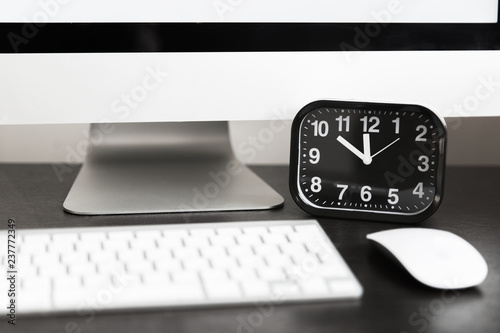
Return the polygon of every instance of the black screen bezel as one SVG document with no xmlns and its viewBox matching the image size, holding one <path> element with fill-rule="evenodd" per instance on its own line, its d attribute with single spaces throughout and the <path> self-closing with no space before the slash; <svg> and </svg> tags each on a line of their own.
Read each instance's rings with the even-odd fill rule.
<svg viewBox="0 0 500 333">
<path fill-rule="evenodd" d="M 392 51 L 469 50 L 500 50 L 500 23 L 377 23 L 55 23 L 45 24 L 25 23 L 0 23 L 0 53 L 103 53 L 126 52 L 257 52 L 280 51 Z M 368 40 L 359 37 L 361 31 L 366 34 Z"/>
</svg>

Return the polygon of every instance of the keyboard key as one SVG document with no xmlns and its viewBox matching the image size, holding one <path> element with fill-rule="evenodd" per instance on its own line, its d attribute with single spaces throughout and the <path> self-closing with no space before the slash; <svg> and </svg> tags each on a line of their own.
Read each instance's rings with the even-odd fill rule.
<svg viewBox="0 0 500 333">
<path fill-rule="evenodd" d="M 197 248 L 191 247 L 181 247 L 183 248 L 179 248 L 173 249 L 173 254 L 174 258 L 180 259 L 183 260 L 191 259 L 200 257 L 200 254 Z"/>
<path fill-rule="evenodd" d="M 162 304 L 165 302 L 165 299 L 171 299 L 176 304 L 180 304 L 205 300 L 205 294 L 201 285 L 200 284 L 186 283 L 180 283 L 182 284 L 170 285 L 166 286 L 163 290 L 163 300 L 159 302 Z"/>
<path fill-rule="evenodd" d="M 42 252 L 46 252 L 48 247 L 49 242 L 46 241 L 46 237 L 39 238 L 33 237 L 28 237 L 28 240 L 26 240 L 17 245 L 17 249 L 19 253 L 31 254 L 36 253 Z"/>
<path fill-rule="evenodd" d="M 36 277 L 38 274 L 38 267 L 34 265 L 24 265 L 20 262 L 18 266 L 19 267 L 18 272 L 20 274 L 22 274 L 22 276 L 27 278 Z M 2 277 L 6 275 L 4 274 L 3 274 Z"/>
<path fill-rule="evenodd" d="M 46 265 L 56 265 L 60 260 L 60 256 L 58 253 L 48 252 L 39 252 L 32 255 L 32 263 L 39 266 Z M 20 267 L 26 267 L 27 263 L 23 262 L 22 263 L 23 259 L 21 262 L 20 260 Z"/>
<path fill-rule="evenodd" d="M 120 271 L 119 271 L 112 274 L 111 275 L 109 279 L 110 281 L 109 286 L 113 287 L 114 288 L 127 288 L 131 286 L 135 286 L 141 284 L 141 278 L 139 273 L 135 273 Z"/>
<path fill-rule="evenodd" d="M 182 238 L 162 238 L 157 240 L 158 248 L 165 250 L 169 250 L 183 247 L 184 246 L 182 240 Z"/>
<path fill-rule="evenodd" d="M 88 243 L 95 242 L 99 243 L 106 240 L 108 238 L 107 237 L 106 233 L 97 231 L 93 231 L 95 232 L 84 232 L 80 234 L 80 239 L 82 243 Z"/>
<path fill-rule="evenodd" d="M 262 300 L 267 301 L 271 297 L 270 294 L 271 290 L 270 289 L 270 284 L 266 281 L 255 279 L 250 279 L 248 280 L 241 281 L 242 288 L 245 296 L 251 298 L 265 298 Z"/>
<path fill-rule="evenodd" d="M 47 245 L 48 252 L 58 254 L 66 252 L 70 252 L 75 251 L 75 242 L 67 241 L 55 241 Z"/>
<path fill-rule="evenodd" d="M 53 266 L 38 266 L 38 272 L 39 276 L 50 278 L 50 277 L 63 276 L 68 274 L 68 270 L 66 266 L 60 265 L 55 265 Z"/>
<path fill-rule="evenodd" d="M 78 241 L 79 240 L 79 236 L 78 233 L 73 233 L 75 232 L 71 233 L 56 233 L 52 235 L 52 241 L 55 243 L 74 243 Z"/>
<path fill-rule="evenodd" d="M 207 259 L 222 257 L 228 256 L 227 255 L 226 249 L 222 246 L 212 246 L 202 249 L 201 254 L 204 258 L 209 258 Z"/>
<path fill-rule="evenodd" d="M 234 246 L 236 243 L 235 238 L 231 237 L 229 237 L 226 235 L 216 235 L 210 237 L 210 243 L 214 246 Z"/>
<path fill-rule="evenodd" d="M 303 281 L 299 281 L 299 283 L 300 287 L 305 294 L 314 295 L 318 295 L 320 296 L 328 294 L 329 292 L 328 286 L 324 279 L 318 278 L 312 278 L 314 279 L 310 279 Z"/>
<path fill-rule="evenodd" d="M 127 273 L 139 273 L 146 274 L 149 272 L 153 272 L 154 270 L 153 264 L 151 262 L 143 260 L 139 260 L 135 261 L 131 261 L 125 264 Z"/>
<path fill-rule="evenodd" d="M 100 274 L 96 276 L 82 278 L 82 280 L 83 290 L 90 293 L 90 292 L 94 293 L 99 290 L 103 289 L 107 289 L 109 286 L 113 286 L 113 284 L 111 278 L 113 275 L 117 275 L 124 274 L 124 272 L 118 273 L 118 270 L 107 275 L 104 275 Z"/>
<path fill-rule="evenodd" d="M 263 279 L 265 280 L 272 281 L 278 281 L 285 280 L 285 275 L 283 269 L 276 267 L 262 267 L 257 270 L 257 272 L 258 276 Z"/>
<path fill-rule="evenodd" d="M 156 249 L 152 249 L 145 251 L 144 251 L 146 259 L 153 262 L 162 261 L 172 260 L 172 255 L 171 251 L 155 248 Z"/>
<path fill-rule="evenodd" d="M 300 257 L 306 254 L 307 252 L 306 248 L 305 248 L 304 244 L 300 243 L 288 243 L 284 244 L 279 244 L 278 246 L 281 250 L 282 253 L 287 254 L 293 257 Z"/>
<path fill-rule="evenodd" d="M 264 260 L 261 256 L 257 256 L 255 255 L 250 257 L 244 258 L 238 258 L 238 263 L 239 263 L 241 267 L 256 268 L 267 266 Z"/>
<path fill-rule="evenodd" d="M 262 243 L 262 241 L 259 235 L 255 234 L 245 234 L 237 236 L 236 240 L 238 244 L 245 245 L 261 245 Z"/>
<path fill-rule="evenodd" d="M 234 281 L 219 281 L 212 283 L 208 284 L 204 287 L 209 299 L 216 300 L 237 299 L 241 297 L 241 291 L 238 283 Z"/>
<path fill-rule="evenodd" d="M 117 261 L 113 261 L 115 262 L 103 263 L 99 263 L 95 266 L 97 266 L 97 273 L 105 277 L 119 272 L 124 272 L 125 270 L 125 264 L 121 262 Z"/>
<path fill-rule="evenodd" d="M 128 250 L 130 249 L 130 245 L 129 240 L 121 238 L 115 238 L 117 239 L 103 241 L 102 246 L 102 248 L 106 251 L 115 251 L 119 252 L 123 251 Z"/>
<path fill-rule="evenodd" d="M 170 279 L 168 274 L 163 272 L 159 272 L 153 271 L 155 272 L 146 272 L 142 274 L 141 273 L 142 280 L 145 285 L 157 286 L 160 288 L 164 286 L 165 284 L 170 283 Z"/>
<path fill-rule="evenodd" d="M 257 275 L 255 269 L 246 267 L 242 267 L 238 268 L 231 268 L 229 272 L 229 274 L 231 277 L 231 279 L 238 281 L 253 280 L 257 279 Z"/>
<path fill-rule="evenodd" d="M 132 262 L 144 261 L 145 259 L 145 255 L 143 251 L 137 251 L 129 249 L 127 249 L 117 252 L 118 261 L 119 260 L 125 263 Z"/>
<path fill-rule="evenodd" d="M 278 253 L 279 254 L 272 254 L 268 256 L 265 257 L 265 261 L 267 262 L 268 266 L 275 267 L 287 267 L 291 265 L 293 263 L 290 257 L 287 255 L 282 254 Z"/>
<path fill-rule="evenodd" d="M 120 292 L 113 295 L 110 306 L 118 308 L 141 307 L 148 307 L 162 305 L 166 299 L 174 297 L 181 299 L 182 297 L 186 297 L 178 287 L 167 283 L 161 288 L 150 289 L 147 286 L 141 285 L 126 287 Z M 183 290 L 191 296 L 194 294 L 193 290 Z M 190 299 L 196 299 L 194 296 Z"/>
<path fill-rule="evenodd" d="M 295 296 L 299 296 L 301 294 L 299 286 L 294 282 L 292 281 L 285 281 L 283 282 L 276 282 L 272 283 L 271 288 L 271 293 L 279 297 L 283 297 L 285 299 L 289 299 Z"/>
<path fill-rule="evenodd" d="M 181 239 L 188 236 L 188 231 L 184 229 L 171 229 L 169 230 L 164 230 L 163 233 L 163 237 L 166 239 Z"/>
<path fill-rule="evenodd" d="M 290 234 L 294 232 L 294 229 L 289 225 L 278 225 L 276 226 L 270 226 L 269 229 L 270 233 L 277 234 Z"/>
<path fill-rule="evenodd" d="M 207 238 L 210 236 L 216 235 L 215 234 L 215 230 L 214 230 L 210 228 L 195 228 L 190 231 L 190 235 L 193 237 L 200 237 Z"/>
<path fill-rule="evenodd" d="M 262 244 L 262 245 L 254 247 L 254 250 L 257 255 L 260 255 L 265 257 L 278 255 L 281 254 L 279 247 L 275 244 Z"/>
<path fill-rule="evenodd" d="M 21 286 L 23 290 L 43 289 L 50 290 L 51 288 L 51 279 L 50 277 L 40 276 L 34 276 L 29 278 L 22 276 L 20 282 L 21 280 Z"/>
<path fill-rule="evenodd" d="M 250 226 L 252 227 L 247 227 L 243 228 L 243 232 L 246 234 L 256 234 L 258 235 L 267 234 L 267 228 L 262 226 Z"/>
<path fill-rule="evenodd" d="M 65 289 L 55 289 L 53 292 L 53 305 L 54 309 L 59 310 L 64 310 L 69 308 L 78 309 L 82 309 L 85 307 L 84 305 L 89 303 L 88 299 L 90 299 L 92 294 L 88 290 L 82 289 L 76 289 L 70 292 Z M 93 305 L 86 306 L 94 311 L 97 308 Z"/>
<path fill-rule="evenodd" d="M 75 243 L 74 248 L 75 246 L 75 252 L 101 252 L 103 249 L 103 245 L 104 244 L 99 241 L 87 242 L 80 241 L 82 242 Z M 112 252 L 116 249 L 111 249 Z"/>
<path fill-rule="evenodd" d="M 221 228 L 217 228 L 216 231 L 218 235 L 237 235 L 241 234 L 242 230 L 240 228 L 234 227 L 219 227 Z"/>
<path fill-rule="evenodd" d="M 344 278 L 348 277 L 350 273 L 348 269 L 343 265 L 319 265 L 311 274 L 315 276 L 320 276 L 326 278 Z"/>
<path fill-rule="evenodd" d="M 309 224 L 305 224 L 303 225 L 296 225 L 294 229 L 295 229 L 297 233 L 304 234 L 308 234 L 319 235 L 320 233 L 318 228 L 317 227 L 317 226 Z"/>
<path fill-rule="evenodd" d="M 325 241 L 320 240 L 322 241 L 309 241 L 305 243 L 305 245 L 309 252 L 319 254 L 323 256 L 332 253 L 332 251 L 330 248 L 329 244 Z"/>
<path fill-rule="evenodd" d="M 218 258 L 214 258 L 210 260 L 212 268 L 228 268 L 235 267 L 237 264 L 237 262 L 235 258 L 227 257 L 222 257 Z"/>
<path fill-rule="evenodd" d="M 66 292 L 70 292 L 75 289 L 80 288 L 83 286 L 82 278 L 79 276 L 75 275 L 73 276 L 55 277 L 51 280 L 53 280 L 53 286 L 57 291 Z"/>
<path fill-rule="evenodd" d="M 185 260 L 184 263 L 184 269 L 187 270 L 197 270 L 195 271 L 209 269 L 210 267 L 209 261 L 207 259 L 197 257 L 199 258 L 194 258 Z"/>
<path fill-rule="evenodd" d="M 184 239 L 184 246 L 186 247 L 190 247 L 194 248 L 199 247 L 208 247 L 209 245 L 209 241 L 208 237 L 202 236 L 193 236 L 185 238 Z"/>
<path fill-rule="evenodd" d="M 156 271 L 161 272 L 171 272 L 178 271 L 183 269 L 181 260 L 173 259 L 171 260 L 167 260 L 155 261 L 154 263 L 154 267 Z"/>
<path fill-rule="evenodd" d="M 73 263 L 68 265 L 67 268 L 67 274 L 71 276 L 77 276 L 94 275 L 97 271 L 96 264 L 94 263 L 87 262 L 85 263 Z"/>
<path fill-rule="evenodd" d="M 110 263 L 114 262 L 118 260 L 117 255 L 117 253 L 113 251 L 101 251 L 97 252 L 89 253 L 89 259 L 90 261 L 98 264 L 103 263 Z"/>
<path fill-rule="evenodd" d="M 293 243 L 302 243 L 313 242 L 317 241 L 318 237 L 318 234 L 314 233 L 301 233 L 297 232 L 292 234 L 287 235 L 288 239 Z"/>
<path fill-rule="evenodd" d="M 197 272 L 191 271 L 177 271 L 172 273 L 172 281 L 176 283 L 198 283 L 199 281 L 199 277 Z"/>
<path fill-rule="evenodd" d="M 22 237 L 22 242 L 27 245 L 33 246 L 36 244 L 47 244 L 51 242 L 51 235 L 49 234 L 27 234 L 23 236 Z"/>
<path fill-rule="evenodd" d="M 202 281 L 206 282 L 215 281 L 225 281 L 229 280 L 229 278 L 228 274 L 225 270 L 221 269 L 208 269 L 201 271 L 200 274 Z"/>
<path fill-rule="evenodd" d="M 144 240 L 151 241 L 156 240 L 162 237 L 162 233 L 158 230 L 140 230 L 135 232 L 136 238 L 136 240 Z"/>
<path fill-rule="evenodd" d="M 288 240 L 286 235 L 282 234 L 265 234 L 261 236 L 264 244 L 283 244 L 288 243 Z"/>
<path fill-rule="evenodd" d="M 131 240 L 135 238 L 133 232 L 131 231 L 112 231 L 108 233 L 108 239 L 113 241 L 116 240 L 127 240 L 127 241 Z"/>
<path fill-rule="evenodd" d="M 53 306 L 51 300 L 51 296 L 52 290 L 48 285 L 46 286 L 33 288 L 27 287 L 23 288 L 18 294 L 17 302 L 18 312 L 23 313 L 41 313 L 52 310 Z"/>
<path fill-rule="evenodd" d="M 254 254 L 254 252 L 251 246 L 247 245 L 243 245 L 239 245 L 231 246 L 227 247 L 227 251 L 229 255 L 229 256 L 237 258 L 244 258 L 255 255 Z"/>
<path fill-rule="evenodd" d="M 135 239 L 130 242 L 130 247 L 132 250 L 149 251 L 157 248 L 157 246 L 155 240 L 146 238 L 137 238 L 139 239 Z"/>
<path fill-rule="evenodd" d="M 356 296 L 360 296 L 362 292 L 360 285 L 351 279 L 346 279 L 344 280 L 336 280 L 329 283 L 329 286 L 334 295 L 338 297 Z"/>
</svg>

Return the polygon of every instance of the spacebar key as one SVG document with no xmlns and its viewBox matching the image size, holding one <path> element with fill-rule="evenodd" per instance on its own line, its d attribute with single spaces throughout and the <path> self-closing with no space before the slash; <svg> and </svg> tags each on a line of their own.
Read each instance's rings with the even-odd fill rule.
<svg viewBox="0 0 500 333">
<path fill-rule="evenodd" d="M 205 296 L 201 287 L 201 286 L 194 284 L 178 285 L 170 284 L 159 284 L 157 285 L 149 285 L 145 286 L 141 285 L 136 285 L 125 288 L 120 292 L 114 295 L 112 301 L 104 307 L 107 308 L 119 308 L 142 307 L 150 307 L 190 303 L 195 303 L 205 299 Z"/>
</svg>

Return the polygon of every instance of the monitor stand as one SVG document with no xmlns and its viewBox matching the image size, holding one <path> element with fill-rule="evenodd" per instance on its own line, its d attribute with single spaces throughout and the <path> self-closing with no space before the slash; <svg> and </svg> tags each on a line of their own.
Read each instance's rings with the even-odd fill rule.
<svg viewBox="0 0 500 333">
<path fill-rule="evenodd" d="M 227 122 L 181 122 L 177 123 L 146 123 L 92 124 L 89 136 L 90 144 L 86 159 L 63 205 L 66 212 L 82 215 L 132 214 L 153 213 L 253 210 L 268 209 L 282 205 L 284 199 L 260 178 L 235 158 L 230 144 L 228 126 Z"/>
</svg>

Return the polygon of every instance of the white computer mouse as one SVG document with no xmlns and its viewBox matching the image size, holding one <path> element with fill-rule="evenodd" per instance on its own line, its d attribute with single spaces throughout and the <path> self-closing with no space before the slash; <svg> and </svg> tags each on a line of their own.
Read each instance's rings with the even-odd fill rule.
<svg viewBox="0 0 500 333">
<path fill-rule="evenodd" d="M 415 279 L 428 286 L 443 289 L 461 289 L 475 286 L 481 283 L 486 277 L 488 270 L 486 262 L 480 253 L 469 243 L 462 238 L 450 232 L 435 229 L 413 228 L 401 228 L 368 234 L 367 238 L 379 244 L 393 256 Z"/>
</svg>

